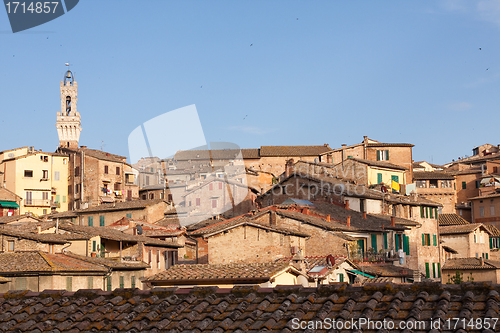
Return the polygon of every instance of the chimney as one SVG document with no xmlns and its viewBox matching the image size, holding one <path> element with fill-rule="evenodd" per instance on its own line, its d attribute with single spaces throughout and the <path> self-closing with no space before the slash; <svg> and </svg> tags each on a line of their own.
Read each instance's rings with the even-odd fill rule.
<svg viewBox="0 0 500 333">
<path fill-rule="evenodd" d="M 367 217 L 367 213 L 365 212 L 363 212 L 363 219 L 366 219 Z"/>
<path fill-rule="evenodd" d="M 306 207 L 305 206 L 302 210 L 303 215 L 304 214 L 309 215 L 309 209 Z"/>
<path fill-rule="evenodd" d="M 351 216 L 347 216 L 347 224 L 346 222 L 348 228 L 349 227 L 350 227 Z"/>
<path fill-rule="evenodd" d="M 293 173 L 294 169 L 293 165 L 294 161 L 293 159 L 290 159 L 286 161 L 285 168 L 285 177 L 289 177 Z"/>
<path fill-rule="evenodd" d="M 345 200 L 344 208 L 346 209 L 350 209 L 349 206 L 349 200 Z"/>
<path fill-rule="evenodd" d="M 391 216 L 391 226 L 394 227 L 395 227 L 395 216 Z"/>
<path fill-rule="evenodd" d="M 342 144 L 342 146 L 341 144 L 342 148 L 346 148 L 347 146 L 347 144 Z"/>
<path fill-rule="evenodd" d="M 331 220 L 329 213 L 326 217 L 326 221 L 328 222 L 332 221 Z"/>
<path fill-rule="evenodd" d="M 81 146 L 81 149 L 87 149 L 87 146 Z"/>
<path fill-rule="evenodd" d="M 40 234 L 41 232 L 41 225 L 37 225 L 37 233 Z"/>
<path fill-rule="evenodd" d="M 270 225 L 272 226 L 276 226 L 276 213 L 275 211 L 271 211 L 270 216 Z"/>
<path fill-rule="evenodd" d="M 484 266 L 484 258 L 482 257 L 479 258 L 480 262 L 480 266 Z"/>
</svg>

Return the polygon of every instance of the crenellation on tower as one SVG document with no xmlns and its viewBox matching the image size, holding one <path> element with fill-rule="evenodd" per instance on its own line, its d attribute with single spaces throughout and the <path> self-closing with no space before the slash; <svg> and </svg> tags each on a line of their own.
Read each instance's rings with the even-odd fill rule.
<svg viewBox="0 0 500 333">
<path fill-rule="evenodd" d="M 78 89 L 77 83 L 72 72 L 69 69 L 65 74 L 63 80 L 60 84 L 61 111 L 57 111 L 57 120 L 56 124 L 59 140 L 59 147 L 72 148 L 78 148 L 79 144 L 79 139 L 82 128 L 81 127 L 81 118 L 79 112 L 77 111 Z"/>
</svg>

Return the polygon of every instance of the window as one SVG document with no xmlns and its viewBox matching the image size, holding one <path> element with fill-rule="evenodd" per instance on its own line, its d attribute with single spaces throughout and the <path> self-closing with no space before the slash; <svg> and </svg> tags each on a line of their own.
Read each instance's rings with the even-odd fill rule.
<svg viewBox="0 0 500 333">
<path fill-rule="evenodd" d="M 200 198 L 196 198 L 196 206 L 200 206 L 201 202 Z"/>
<path fill-rule="evenodd" d="M 80 168 L 81 167 L 77 166 L 75 168 L 75 177 L 79 176 L 80 174 Z"/>
<path fill-rule="evenodd" d="M 479 215 L 482 217 L 484 217 L 484 207 L 482 206 L 480 207 L 479 208 Z"/>
<path fill-rule="evenodd" d="M 93 278 L 94 277 L 91 276 L 87 277 L 87 289 L 93 289 Z"/>
<path fill-rule="evenodd" d="M 338 275 L 338 281 L 340 282 L 344 282 L 344 274 L 342 273 L 337 273 Z"/>
<path fill-rule="evenodd" d="M 403 239 L 403 251 L 404 251 L 406 255 L 410 255 L 409 244 L 410 244 L 409 241 L 409 236 L 405 235 L 402 235 Z"/>
<path fill-rule="evenodd" d="M 49 178 L 49 174 L 48 170 L 42 170 L 42 179 L 47 179 Z"/>
<path fill-rule="evenodd" d="M 151 264 L 152 260 L 152 250 L 149 250 L 148 253 L 148 264 Z"/>
<path fill-rule="evenodd" d="M 63 196 L 62 198 L 62 202 L 65 203 L 66 203 L 66 196 Z"/>
<path fill-rule="evenodd" d="M 466 183 L 464 180 L 462 183 L 462 189 L 466 189 Z"/>
<path fill-rule="evenodd" d="M 213 183 L 210 183 L 209 186 L 209 190 L 212 191 L 213 189 Z"/>
<path fill-rule="evenodd" d="M 131 276 L 131 288 L 135 288 L 136 287 L 136 283 L 135 276 Z"/>
<path fill-rule="evenodd" d="M 131 213 L 127 213 L 126 216 L 128 218 L 132 218 L 132 214 Z"/>
<path fill-rule="evenodd" d="M 25 205 L 32 205 L 32 192 L 30 191 L 26 191 L 26 196 Z"/>
<path fill-rule="evenodd" d="M 19 277 L 15 279 L 17 280 L 16 281 L 15 286 L 16 286 L 16 290 L 26 290 L 27 288 L 27 278 L 25 277 Z"/>
<path fill-rule="evenodd" d="M 72 277 L 66 277 L 66 290 L 68 291 L 72 291 Z"/>
<path fill-rule="evenodd" d="M 114 186 L 114 190 L 116 191 L 120 191 L 121 189 L 121 183 L 115 183 Z"/>
<path fill-rule="evenodd" d="M 93 216 L 88 216 L 88 226 L 93 226 Z"/>
<path fill-rule="evenodd" d="M 433 246 L 437 246 L 437 234 L 433 234 Z"/>
<path fill-rule="evenodd" d="M 119 288 L 124 288 L 124 276 L 120 276 L 119 279 Z"/>
<path fill-rule="evenodd" d="M 156 257 L 157 261 L 156 259 L 157 264 L 157 268 L 160 269 L 160 252 L 161 251 L 157 250 Z"/>
<path fill-rule="evenodd" d="M 106 164 L 104 167 L 104 174 L 108 174 L 109 172 L 108 167 Z"/>
<path fill-rule="evenodd" d="M 426 180 L 417 180 L 416 183 L 416 187 L 419 188 L 425 188 L 427 187 L 426 182 Z"/>
<path fill-rule="evenodd" d="M 120 175 L 120 167 L 116 167 L 116 175 Z"/>
<path fill-rule="evenodd" d="M 99 225 L 102 227 L 106 226 L 105 225 L 105 217 L 104 215 L 100 215 L 99 220 L 100 218 Z"/>
<path fill-rule="evenodd" d="M 218 182 L 219 186 L 219 190 L 222 190 L 223 186 L 223 183 L 222 182 Z"/>
<path fill-rule="evenodd" d="M 491 205 L 490 208 L 490 215 L 491 217 L 495 216 L 495 206 Z"/>
<path fill-rule="evenodd" d="M 389 150 L 377 150 L 377 161 L 385 160 L 389 160 Z"/>
<path fill-rule="evenodd" d="M 96 249 L 97 244 L 95 240 L 93 241 L 92 242 L 92 252 L 96 252 L 97 248 Z"/>
<path fill-rule="evenodd" d="M 80 193 L 81 185 L 82 184 L 76 184 L 75 189 L 76 194 Z"/>
<path fill-rule="evenodd" d="M 48 200 L 48 192 L 42 192 L 42 199 L 44 200 Z"/>
<path fill-rule="evenodd" d="M 437 274 L 436 273 L 436 263 L 432 263 L 433 277 L 434 278 L 436 278 Z"/>
<path fill-rule="evenodd" d="M 430 234 L 422 234 L 422 245 L 425 246 L 430 246 L 431 244 L 431 239 Z"/>
<path fill-rule="evenodd" d="M 474 243 L 477 243 L 477 236 L 478 235 L 474 234 Z"/>
<path fill-rule="evenodd" d="M 150 193 L 149 195 L 149 199 L 152 200 L 154 199 L 154 193 Z"/>
<path fill-rule="evenodd" d="M 383 183 L 382 182 L 382 173 L 377 173 L 377 184 Z"/>
<path fill-rule="evenodd" d="M 212 208 L 217 208 L 217 199 L 212 199 Z"/>
<path fill-rule="evenodd" d="M 387 233 L 384 233 L 383 235 L 384 249 L 388 249 L 388 242 Z"/>
<path fill-rule="evenodd" d="M 106 289 L 107 291 L 111 291 L 112 287 L 112 283 L 111 276 L 108 276 L 106 279 Z"/>
<path fill-rule="evenodd" d="M 15 244 L 14 240 L 8 240 L 8 251 L 10 252 L 14 252 L 15 250 Z"/>
<path fill-rule="evenodd" d="M 33 177 L 33 170 L 25 170 L 24 173 L 24 177 L 29 178 Z"/>
<path fill-rule="evenodd" d="M 54 181 L 59 181 L 60 179 L 60 173 L 59 171 L 55 171 L 54 174 Z"/>
<path fill-rule="evenodd" d="M 430 265 L 427 261 L 425 264 L 426 276 L 426 278 L 430 278 Z"/>
<path fill-rule="evenodd" d="M 148 185 L 150 184 L 149 176 L 146 176 L 146 181 L 145 179 L 146 185 Z"/>
<path fill-rule="evenodd" d="M 452 181 L 450 180 L 442 180 L 441 183 L 441 188 L 451 188 L 452 186 Z"/>
</svg>

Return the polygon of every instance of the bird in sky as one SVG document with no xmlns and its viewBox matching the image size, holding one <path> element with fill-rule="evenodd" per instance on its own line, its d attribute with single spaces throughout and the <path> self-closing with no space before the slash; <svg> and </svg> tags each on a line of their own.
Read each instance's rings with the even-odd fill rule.
<svg viewBox="0 0 500 333">
<path fill-rule="evenodd" d="M 244 115 L 246 116 L 242 119 L 245 120 L 248 115 Z"/>
<path fill-rule="evenodd" d="M 204 86 L 199 87 L 202 88 Z"/>
<path fill-rule="evenodd" d="M 481 47 L 478 49 L 481 50 Z"/>
<path fill-rule="evenodd" d="M 490 69 L 488 68 L 485 70 L 488 71 Z"/>
<path fill-rule="evenodd" d="M 250 44 L 250 46 L 253 46 L 253 44 Z"/>
</svg>

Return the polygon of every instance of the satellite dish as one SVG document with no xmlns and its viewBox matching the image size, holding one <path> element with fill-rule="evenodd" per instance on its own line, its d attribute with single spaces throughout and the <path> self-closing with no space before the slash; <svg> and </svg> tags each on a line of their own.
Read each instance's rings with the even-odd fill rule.
<svg viewBox="0 0 500 333">
<path fill-rule="evenodd" d="M 138 225 L 136 226 L 137 230 L 137 235 L 142 235 L 143 233 L 143 229 L 141 225 Z"/>
</svg>

